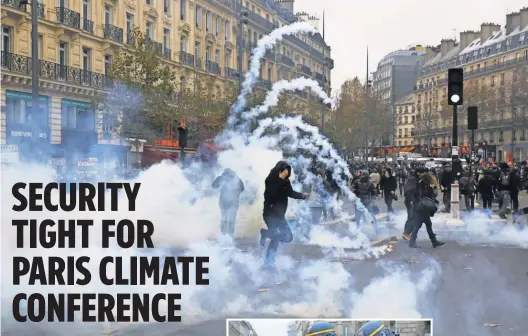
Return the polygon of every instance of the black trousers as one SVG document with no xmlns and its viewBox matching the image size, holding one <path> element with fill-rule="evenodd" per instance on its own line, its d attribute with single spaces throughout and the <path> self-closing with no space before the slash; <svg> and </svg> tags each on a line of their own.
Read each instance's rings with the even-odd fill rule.
<svg viewBox="0 0 528 336">
<path fill-rule="evenodd" d="M 448 212 L 450 211 L 451 203 L 451 191 L 449 188 L 448 190 L 444 190 L 443 195 L 443 203 L 445 207 L 446 212 Z"/>
<path fill-rule="evenodd" d="M 276 252 L 280 243 L 288 243 L 292 242 L 293 238 L 293 234 L 285 218 L 284 217 L 270 216 L 264 216 L 264 220 L 268 228 L 267 232 L 266 237 L 270 239 L 270 242 L 267 249 L 265 263 L 266 265 L 270 266 L 274 265 Z"/>
<path fill-rule="evenodd" d="M 513 192 L 515 193 L 510 193 L 511 200 L 512 204 L 512 211 L 514 211 L 514 212 L 519 210 L 519 196 L 518 192 Z"/>
<path fill-rule="evenodd" d="M 482 193 L 481 196 L 482 196 L 483 208 L 486 209 L 490 209 L 492 208 L 492 204 L 493 198 L 494 197 L 493 193 Z"/>
<path fill-rule="evenodd" d="M 408 215 L 404 228 L 404 233 L 408 234 L 409 236 L 413 232 L 415 212 L 413 201 L 409 199 L 406 199 L 404 203 L 407 209 L 407 213 Z"/>
<path fill-rule="evenodd" d="M 414 221 L 413 230 L 411 234 L 411 243 L 415 243 L 417 238 L 418 232 L 421 228 L 423 224 L 425 224 L 428 235 L 431 242 L 435 242 L 436 241 L 436 237 L 433 231 L 432 226 L 431 217 L 426 213 L 418 211 L 416 211 L 414 217 Z"/>
</svg>

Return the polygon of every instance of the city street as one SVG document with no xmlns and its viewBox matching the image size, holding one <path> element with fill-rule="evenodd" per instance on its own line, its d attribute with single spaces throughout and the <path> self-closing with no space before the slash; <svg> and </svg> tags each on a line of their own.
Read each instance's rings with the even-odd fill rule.
<svg viewBox="0 0 528 336">
<path fill-rule="evenodd" d="M 419 309 L 424 317 L 434 319 L 434 336 L 465 335 L 504 335 L 521 334 L 528 329 L 528 299 L 523 293 L 528 293 L 528 267 L 526 263 L 528 256 L 528 250 L 498 247 L 464 246 L 449 242 L 444 248 L 434 249 L 427 247 L 420 250 L 410 250 L 404 243 L 396 243 L 393 252 L 383 257 L 384 261 L 392 263 L 418 276 L 432 257 L 440 264 L 441 270 L 432 287 L 420 302 Z M 225 335 L 225 320 L 216 318 L 192 326 L 156 325 L 141 328 L 133 327 L 122 329 L 112 335 L 141 335 L 145 333 L 159 335 L 197 336 L 206 335 Z M 348 262 L 343 264 L 347 271 L 353 275 L 356 288 L 365 288 L 373 279 L 382 275 L 382 270 L 374 259 L 358 262 Z M 257 312 L 248 312 L 239 317 L 248 317 L 263 316 Z M 383 302 L 372 302 L 368 303 L 380 307 L 379 311 L 384 312 Z M 272 295 L 277 289 L 272 289 L 267 293 L 256 293 L 253 295 Z M 296 286 L 295 281 L 290 281 L 291 286 Z M 504 301 L 508 304 L 498 304 Z M 281 286 L 284 291 L 288 290 Z"/>
</svg>

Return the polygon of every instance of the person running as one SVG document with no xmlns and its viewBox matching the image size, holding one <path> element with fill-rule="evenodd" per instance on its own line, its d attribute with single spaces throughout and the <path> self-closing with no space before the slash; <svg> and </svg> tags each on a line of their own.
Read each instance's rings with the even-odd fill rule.
<svg viewBox="0 0 528 336">
<path fill-rule="evenodd" d="M 271 171 L 265 181 L 263 217 L 267 229 L 260 229 L 261 236 L 260 241 L 261 246 L 264 246 L 266 239 L 270 239 L 265 258 L 265 267 L 269 268 L 273 268 L 275 264 L 275 256 L 280 243 L 290 243 L 293 239 L 293 234 L 285 218 L 286 211 L 288 206 L 288 198 L 299 199 L 308 199 L 309 193 L 300 193 L 293 190 L 291 183 L 289 179 L 291 175 L 291 167 L 286 161 L 279 161 Z"/>
</svg>

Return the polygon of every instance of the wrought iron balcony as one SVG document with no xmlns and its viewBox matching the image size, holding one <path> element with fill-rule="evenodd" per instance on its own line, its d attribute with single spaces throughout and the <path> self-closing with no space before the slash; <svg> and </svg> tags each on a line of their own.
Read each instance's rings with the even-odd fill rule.
<svg viewBox="0 0 528 336">
<path fill-rule="evenodd" d="M 220 75 L 221 73 L 221 69 L 218 63 L 208 60 L 206 60 L 205 63 L 206 71 L 213 74 Z"/>
<path fill-rule="evenodd" d="M 274 24 L 256 13 L 249 11 L 247 11 L 248 15 L 248 19 L 254 23 L 270 31 L 274 30 L 277 27 Z"/>
<path fill-rule="evenodd" d="M 163 47 L 162 43 L 157 42 L 151 39 L 146 39 L 145 42 L 146 46 L 153 49 L 156 54 L 162 55 L 163 53 Z"/>
<path fill-rule="evenodd" d="M 85 31 L 93 34 L 94 30 L 94 22 L 90 20 L 86 19 L 83 19 L 83 31 Z"/>
<path fill-rule="evenodd" d="M 57 22 L 73 28 L 80 29 L 80 13 L 71 10 L 65 7 L 56 7 L 56 10 Z"/>
<path fill-rule="evenodd" d="M 324 82 L 324 75 L 321 73 L 316 72 L 315 76 L 317 81 Z"/>
<path fill-rule="evenodd" d="M 113 25 L 109 24 L 104 24 L 103 27 L 104 38 L 109 39 L 116 42 L 121 43 L 123 42 L 123 29 Z"/>
<path fill-rule="evenodd" d="M 259 78 L 258 83 L 257 81 L 257 86 L 258 86 L 262 87 L 267 88 L 271 87 L 271 81 L 269 80 L 264 80 L 266 79 Z"/>
<path fill-rule="evenodd" d="M 1 2 L 2 6 L 4 6 L 16 9 L 23 11 L 26 11 L 27 5 L 24 3 L 22 3 L 22 0 L 2 0 Z"/>
<path fill-rule="evenodd" d="M 194 67 L 197 69 L 201 70 L 202 68 L 202 59 L 199 57 L 195 57 Z"/>
<path fill-rule="evenodd" d="M 272 49 L 268 49 L 267 51 L 266 49 L 265 55 L 264 57 L 269 60 L 271 61 L 275 61 L 276 54 L 275 51 L 271 50 Z"/>
<path fill-rule="evenodd" d="M 290 58 L 282 54 L 278 54 L 277 57 L 277 63 L 279 63 L 290 67 L 294 67 L 295 65 L 294 61 Z"/>
<path fill-rule="evenodd" d="M 179 62 L 182 64 L 190 66 L 194 66 L 195 62 L 195 58 L 194 55 L 188 53 L 183 51 L 182 50 L 179 54 Z"/>
<path fill-rule="evenodd" d="M 40 18 L 45 18 L 45 5 L 41 3 L 37 3 L 37 16 Z"/>
<path fill-rule="evenodd" d="M 46 61 L 39 60 L 39 78 L 68 83 L 70 84 L 86 86 L 99 89 L 103 89 L 105 85 L 105 74 L 97 73 Z M 2 50 L 1 55 L 1 66 L 2 70 L 22 74 L 31 75 L 32 69 L 31 58 L 26 56 L 4 52 Z"/>
<path fill-rule="evenodd" d="M 297 71 L 300 72 L 304 73 L 305 75 L 312 76 L 312 72 L 310 68 L 307 66 L 300 64 L 298 64 L 297 67 Z"/>
<path fill-rule="evenodd" d="M 238 72 L 234 69 L 226 67 L 225 69 L 224 67 L 224 76 L 229 79 L 236 80 L 240 79 L 239 78 Z"/>
<path fill-rule="evenodd" d="M 171 59 L 172 57 L 172 50 L 168 48 L 164 48 L 163 51 L 163 57 L 168 58 L 166 59 Z"/>
</svg>

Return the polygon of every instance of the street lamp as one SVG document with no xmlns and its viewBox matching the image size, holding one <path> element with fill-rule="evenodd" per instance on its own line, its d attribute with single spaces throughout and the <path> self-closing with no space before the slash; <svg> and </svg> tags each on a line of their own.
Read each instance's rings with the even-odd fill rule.
<svg viewBox="0 0 528 336">
<path fill-rule="evenodd" d="M 32 28 L 31 37 L 32 48 L 31 46 L 32 66 L 32 111 L 35 116 L 37 115 L 39 108 L 39 66 L 38 43 L 38 0 L 32 0 L 31 3 L 27 0 L 21 0 L 21 4 L 27 5 L 31 6 L 31 24 Z"/>
<path fill-rule="evenodd" d="M 242 67 L 243 61 L 243 27 L 248 24 L 248 12 L 244 8 L 241 1 L 239 4 L 239 29 L 237 48 L 238 46 L 238 61 L 237 68 L 238 74 L 239 90 L 241 90 L 242 81 L 243 65 Z"/>
</svg>

